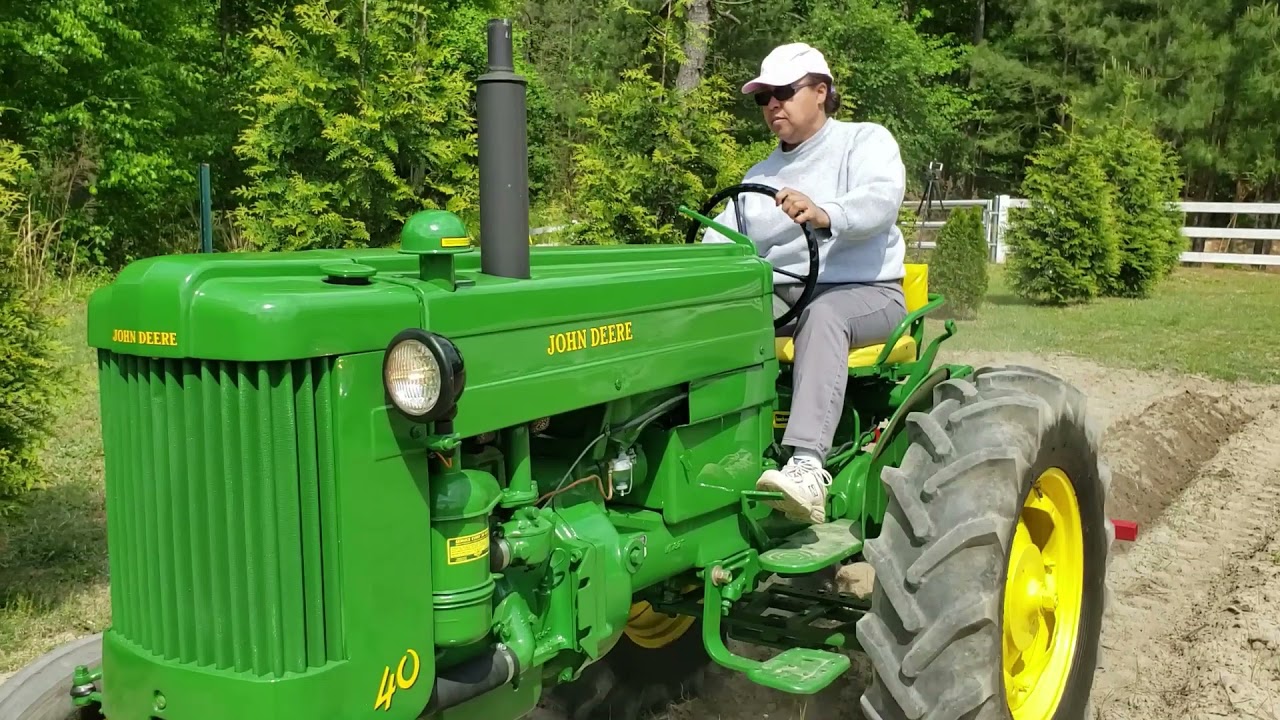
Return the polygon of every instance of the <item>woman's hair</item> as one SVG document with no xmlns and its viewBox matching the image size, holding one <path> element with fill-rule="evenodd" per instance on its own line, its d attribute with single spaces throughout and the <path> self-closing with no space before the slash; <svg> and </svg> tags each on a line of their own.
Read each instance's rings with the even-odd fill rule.
<svg viewBox="0 0 1280 720">
<path fill-rule="evenodd" d="M 806 79 L 812 83 L 816 83 L 820 82 L 826 84 L 827 88 L 827 93 L 824 102 L 824 111 L 829 116 L 833 116 L 837 113 L 841 106 L 841 98 L 830 77 L 820 74 L 810 74 Z"/>
</svg>

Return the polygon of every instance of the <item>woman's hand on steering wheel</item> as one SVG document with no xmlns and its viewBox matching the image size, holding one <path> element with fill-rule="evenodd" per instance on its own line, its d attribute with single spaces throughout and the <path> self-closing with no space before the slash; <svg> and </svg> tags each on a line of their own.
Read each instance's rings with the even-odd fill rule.
<svg viewBox="0 0 1280 720">
<path fill-rule="evenodd" d="M 809 223 L 813 228 L 830 228 L 830 219 L 828 213 L 820 207 L 806 195 L 791 188 L 785 188 L 775 195 L 775 203 L 797 224 Z"/>
</svg>

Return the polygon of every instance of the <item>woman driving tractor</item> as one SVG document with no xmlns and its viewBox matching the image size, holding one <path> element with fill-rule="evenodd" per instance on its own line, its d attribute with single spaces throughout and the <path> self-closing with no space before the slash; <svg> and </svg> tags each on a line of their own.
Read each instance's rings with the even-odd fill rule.
<svg viewBox="0 0 1280 720">
<path fill-rule="evenodd" d="M 824 468 L 841 412 L 850 350 L 883 342 L 907 314 L 903 289 L 905 243 L 896 222 L 905 191 L 905 170 L 896 140 L 884 126 L 868 122 L 848 122 L 834 119 L 840 100 L 833 86 L 834 78 L 822 54 L 805 43 L 779 45 L 763 60 L 760 75 L 742 87 L 743 94 L 754 94 L 765 122 L 780 142 L 768 157 L 748 170 L 744 181 L 781 189 L 773 199 L 751 193 L 735 200 L 737 213 L 726 208 L 715 220 L 750 237 L 761 256 L 774 265 L 775 316 L 799 299 L 803 287 L 798 280 L 811 265 L 803 226 L 806 222 L 818 241 L 818 278 L 811 300 L 795 320 L 777 331 L 794 337 L 793 396 L 783 444 L 792 455 L 780 470 L 768 470 L 758 479 L 757 490 L 783 493 L 784 498 L 768 504 L 794 521 L 825 522 L 825 502 L 832 477 Z M 708 228 L 702 242 L 730 242 L 724 235 Z"/>
</svg>

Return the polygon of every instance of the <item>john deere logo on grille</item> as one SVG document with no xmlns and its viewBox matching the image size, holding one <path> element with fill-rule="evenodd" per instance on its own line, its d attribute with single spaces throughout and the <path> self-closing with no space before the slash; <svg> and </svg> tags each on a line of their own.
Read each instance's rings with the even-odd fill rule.
<svg viewBox="0 0 1280 720">
<path fill-rule="evenodd" d="M 112 341 L 118 343 L 177 347 L 176 333 L 137 330 L 131 329 L 114 329 L 112 333 Z"/>
</svg>

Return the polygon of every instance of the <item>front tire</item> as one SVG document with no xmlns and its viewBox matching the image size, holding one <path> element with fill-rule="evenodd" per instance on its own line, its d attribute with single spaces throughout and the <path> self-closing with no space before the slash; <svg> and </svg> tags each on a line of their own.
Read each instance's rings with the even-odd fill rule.
<svg viewBox="0 0 1280 720">
<path fill-rule="evenodd" d="M 0 718 L 7 720 L 95 720 L 102 716 L 96 708 L 76 708 L 70 695 L 75 668 L 80 665 L 98 665 L 101 661 L 101 634 L 94 634 L 65 644 L 34 660 L 0 686 Z"/>
<path fill-rule="evenodd" d="M 877 574 L 871 612 L 857 623 L 857 636 L 876 674 L 860 703 L 868 720 L 1072 720 L 1085 718 L 1099 656 L 1101 623 L 1107 599 L 1106 573 L 1114 530 L 1104 510 L 1111 477 L 1098 449 L 1099 437 L 1088 421 L 1084 396 L 1060 378 L 1031 367 L 980 368 L 970 379 L 949 379 L 934 390 L 935 407 L 906 418 L 910 445 L 899 468 L 886 468 L 881 476 L 890 497 L 880 536 L 867 540 L 864 555 Z"/>
</svg>

